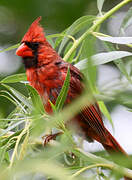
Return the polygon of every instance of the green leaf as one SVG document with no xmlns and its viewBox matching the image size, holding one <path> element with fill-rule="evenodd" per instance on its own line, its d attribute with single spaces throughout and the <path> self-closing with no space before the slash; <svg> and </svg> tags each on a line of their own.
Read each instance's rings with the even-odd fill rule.
<svg viewBox="0 0 132 180">
<path fill-rule="evenodd" d="M 68 35 L 72 35 L 76 33 L 80 30 L 84 28 L 85 27 L 89 26 L 93 21 L 95 18 L 94 16 L 84 16 L 78 19 L 66 30 L 65 34 Z M 59 48 L 58 53 L 60 54 L 62 50 L 66 44 L 69 39 L 67 36 L 65 36 L 62 41 Z"/>
<path fill-rule="evenodd" d="M 105 0 L 97 0 L 97 7 L 99 11 L 100 14 L 102 14 L 102 11 L 101 13 L 103 5 Z"/>
<path fill-rule="evenodd" d="M 117 94 L 116 98 L 116 102 L 117 102 L 122 105 L 128 108 L 132 109 L 132 92 L 130 91 L 125 91 L 127 92 L 122 92 Z"/>
<path fill-rule="evenodd" d="M 126 68 L 123 60 L 122 59 L 118 59 L 114 61 L 114 62 L 119 69 L 121 73 L 125 76 L 127 80 L 131 83 L 131 78 L 128 73 L 127 70 L 127 68 Z M 115 51 L 115 49 L 114 45 L 108 42 L 104 42 L 104 44 L 108 51 Z"/>
<path fill-rule="evenodd" d="M 26 106 L 31 109 L 32 109 L 32 105 L 29 100 L 29 98 L 28 98 L 18 91 L 12 87 L 5 84 L 1 84 L 6 88 L 18 99 L 20 100 L 18 101 L 20 101 Z"/>
<path fill-rule="evenodd" d="M 16 127 L 25 122 L 25 120 L 20 120 L 22 121 L 19 121 L 8 127 L 8 128 L 4 130 L 5 131 L 1 133 L 0 136 L 0 137 L 4 135 Z"/>
<path fill-rule="evenodd" d="M 128 73 L 126 69 L 125 65 L 122 59 L 119 59 L 115 61 L 114 62 L 119 69 L 120 71 L 126 78 L 130 83 L 132 83 L 131 78 Z"/>
<path fill-rule="evenodd" d="M 27 81 L 27 78 L 25 73 L 20 73 L 22 74 L 17 74 L 8 76 L 1 80 L 0 83 L 14 83 L 22 81 Z"/>
<path fill-rule="evenodd" d="M 9 100 L 11 102 L 16 106 L 18 105 L 16 102 L 16 101 L 9 97 L 5 95 L 1 94 L 0 95 L 0 96 L 5 98 Z"/>
<path fill-rule="evenodd" d="M 120 27 L 120 33 L 123 32 L 124 33 L 127 28 L 131 25 L 132 25 L 132 6 L 127 12 L 124 18 Z"/>
<path fill-rule="evenodd" d="M 47 39 L 50 44 L 53 48 L 55 48 L 53 39 L 49 38 Z"/>
<path fill-rule="evenodd" d="M 56 37 L 55 45 L 55 48 L 57 48 L 61 42 L 64 37 L 67 30 L 66 28 L 60 35 L 57 39 Z"/>
<path fill-rule="evenodd" d="M 51 39 L 56 38 L 54 45 L 54 49 L 56 49 L 61 42 L 65 35 L 66 30 L 65 30 L 60 34 L 53 34 L 46 36 L 47 39 Z"/>
<path fill-rule="evenodd" d="M 94 66 L 92 61 L 91 56 L 95 53 L 95 49 L 94 47 L 96 38 L 94 36 L 88 35 L 90 36 L 87 36 L 83 42 L 82 50 L 81 52 L 80 59 L 87 58 L 88 60 L 85 65 L 86 68 L 84 68 L 83 72 L 88 81 L 88 83 L 86 83 L 88 87 L 89 90 L 89 86 L 91 88 L 92 92 L 96 91 L 96 66 Z"/>
<path fill-rule="evenodd" d="M 92 59 L 93 66 L 94 65 L 98 65 L 105 64 L 109 62 L 113 61 L 117 62 L 117 58 L 119 60 L 120 58 L 127 57 L 132 55 L 132 53 L 125 51 L 110 51 L 112 52 L 99 53 L 91 57 Z M 86 68 L 87 68 L 88 59 L 84 59 L 82 60 L 75 64 L 75 65 L 78 69 L 82 70 Z M 126 74 L 126 70 L 122 67 L 123 68 L 122 71 L 125 71 Z"/>
<path fill-rule="evenodd" d="M 18 136 L 22 131 L 24 129 L 20 129 L 22 130 L 19 130 L 13 133 L 13 134 L 8 137 L 7 137 L 1 141 L 0 142 L 0 147 L 2 147 L 6 145 L 11 139 L 16 139 L 14 137 Z M 5 133 L 5 130 L 2 131 Z"/>
<path fill-rule="evenodd" d="M 11 46 L 3 50 L 0 50 L 0 53 L 7 51 L 9 51 L 17 48 L 21 45 L 20 44 L 19 42 L 18 44 Z"/>
<path fill-rule="evenodd" d="M 68 67 L 67 73 L 63 86 L 59 95 L 56 101 L 56 104 L 55 105 L 57 110 L 63 109 L 62 108 L 65 102 L 67 95 L 69 87 L 70 81 L 70 70 Z"/>
<path fill-rule="evenodd" d="M 99 53 L 93 56 L 92 55 L 93 64 L 96 65 L 104 64 L 118 59 L 129 56 L 132 56 L 132 53 L 125 51 L 110 51 L 112 52 Z"/>
<path fill-rule="evenodd" d="M 103 101 L 98 101 L 99 106 L 101 111 L 104 115 L 109 121 L 112 126 L 113 130 L 114 129 L 114 125 L 112 119 L 108 110 L 106 106 Z"/>
<path fill-rule="evenodd" d="M 49 100 L 49 102 L 51 106 L 54 113 L 56 113 L 57 110 L 55 105 Z"/>
<path fill-rule="evenodd" d="M 43 103 L 40 96 L 36 90 L 31 86 L 27 84 L 26 85 L 27 89 L 28 87 L 30 97 L 31 97 L 32 102 L 35 110 L 37 110 L 40 114 L 44 114 L 44 108 Z"/>
<path fill-rule="evenodd" d="M 20 107 L 23 111 L 23 112 L 27 113 L 26 109 L 23 105 L 17 98 L 12 95 L 12 93 L 9 93 L 12 91 L 9 92 L 5 91 L 1 91 L 6 93 L 12 98 L 10 98 L 7 96 L 2 95 L 5 97 L 9 100 L 14 104 L 15 104 L 17 108 L 17 106 Z M 7 86 L 7 88 L 8 88 L 8 87 Z M 15 95 L 15 94 L 14 93 L 14 95 Z"/>
</svg>

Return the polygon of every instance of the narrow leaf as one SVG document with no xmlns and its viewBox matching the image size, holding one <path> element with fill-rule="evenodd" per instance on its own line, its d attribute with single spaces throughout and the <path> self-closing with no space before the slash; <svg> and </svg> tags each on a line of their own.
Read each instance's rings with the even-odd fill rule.
<svg viewBox="0 0 132 180">
<path fill-rule="evenodd" d="M 18 44 L 11 46 L 3 50 L 0 50 L 0 53 L 7 51 L 8 51 L 18 48 L 20 44 L 18 42 Z"/>
<path fill-rule="evenodd" d="M 114 62 L 119 69 L 121 73 L 125 76 L 127 80 L 131 83 L 131 78 L 128 73 L 127 71 L 127 67 L 126 69 L 124 62 L 121 58 L 114 61 Z M 115 51 L 115 49 L 114 45 L 108 42 L 103 42 L 103 43 L 109 52 L 110 51 Z"/>
<path fill-rule="evenodd" d="M 18 98 L 22 103 L 31 109 L 32 109 L 32 105 L 29 100 L 29 98 L 28 98 L 18 91 L 12 87 L 5 84 L 1 84 L 6 88 L 13 94 L 14 94 L 14 96 Z"/>
<path fill-rule="evenodd" d="M 4 135 L 16 127 L 25 122 L 25 120 L 20 120 L 22 121 L 19 121 L 10 126 L 6 129 L 5 130 L 4 132 L 0 134 L 0 137 Z"/>
<path fill-rule="evenodd" d="M 131 56 L 132 54 L 132 53 L 125 51 L 112 51 L 110 52 L 100 53 L 93 56 L 92 55 L 93 63 L 94 65 L 98 65 L 103 64 L 116 60 L 124 57 Z"/>
<path fill-rule="evenodd" d="M 103 41 L 107 41 L 112 43 L 121 44 L 131 44 L 132 42 L 132 37 L 111 37 L 107 36 L 109 37 L 100 36 L 96 36 L 97 38 Z"/>
<path fill-rule="evenodd" d="M 76 67 L 80 70 L 82 70 L 86 68 L 87 68 L 87 63 L 88 59 L 84 59 L 80 61 L 74 65 Z"/>
<path fill-rule="evenodd" d="M 104 64 L 109 62 L 114 61 L 121 58 L 131 56 L 132 54 L 132 53 L 125 51 L 112 51 L 110 52 L 100 53 L 93 56 L 92 55 L 92 59 L 93 65 L 99 65 Z M 82 60 L 75 64 L 75 65 L 78 69 L 82 70 L 88 67 L 87 66 L 88 59 L 84 59 Z"/>
<path fill-rule="evenodd" d="M 6 95 L 0 94 L 0 96 L 5 98 L 9 100 L 11 102 L 16 106 L 17 106 L 17 104 L 14 100 L 7 96 Z"/>
<path fill-rule="evenodd" d="M 76 33 L 81 29 L 82 29 L 87 26 L 91 24 L 95 18 L 94 16 L 84 16 L 78 19 L 66 30 L 65 34 L 68 35 L 72 35 Z M 59 55 L 66 44 L 69 38 L 66 36 L 65 36 L 62 41 L 61 43 L 58 51 L 59 53 Z"/>
<path fill-rule="evenodd" d="M 21 146 L 20 152 L 19 155 L 19 160 L 22 160 L 24 157 L 26 153 L 28 145 L 29 137 L 29 130 L 27 130 L 27 133 Z"/>
<path fill-rule="evenodd" d="M 55 103 L 56 107 L 56 109 L 59 110 L 62 108 L 65 102 L 67 95 L 69 87 L 70 81 L 70 70 L 68 67 L 67 73 L 63 86 L 59 95 L 56 101 L 56 105 Z"/>
<path fill-rule="evenodd" d="M 99 11 L 100 14 L 102 14 L 102 11 L 101 13 L 103 5 L 105 0 L 97 0 L 97 7 Z"/>
<path fill-rule="evenodd" d="M 27 84 L 26 85 L 29 91 L 29 94 L 30 96 L 35 109 L 36 110 L 43 114 L 44 114 L 44 107 L 40 96 L 36 90 L 31 86 Z"/>
<path fill-rule="evenodd" d="M 25 73 L 20 73 L 22 74 L 17 74 L 8 76 L 1 80 L 0 83 L 14 83 L 22 81 L 27 81 L 27 78 Z"/>
<path fill-rule="evenodd" d="M 103 101 L 98 101 L 99 106 L 101 111 L 104 115 L 109 121 L 112 126 L 113 130 L 114 129 L 114 125 L 112 119 L 108 110 L 106 106 Z"/>
<path fill-rule="evenodd" d="M 131 7 L 126 14 L 120 27 L 120 32 L 123 31 L 124 32 L 131 24 L 132 26 L 132 7 Z"/>
<path fill-rule="evenodd" d="M 57 110 L 55 105 L 49 100 L 49 102 L 52 108 L 53 112 L 56 112 Z"/>
</svg>

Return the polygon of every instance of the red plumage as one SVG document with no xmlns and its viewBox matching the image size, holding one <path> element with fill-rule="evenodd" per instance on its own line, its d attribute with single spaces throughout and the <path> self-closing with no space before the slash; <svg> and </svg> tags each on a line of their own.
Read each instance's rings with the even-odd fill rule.
<svg viewBox="0 0 132 180">
<path fill-rule="evenodd" d="M 49 101 L 49 99 L 55 104 L 57 98 L 63 85 L 67 72 L 68 66 L 70 69 L 70 76 L 71 76 L 69 89 L 67 97 L 65 104 L 69 103 L 76 98 L 82 93 L 85 86 L 83 82 L 83 76 L 81 72 L 77 68 L 70 64 L 64 61 L 51 46 L 47 41 L 44 34 L 43 29 L 39 24 L 40 18 L 39 16 L 32 24 L 27 32 L 23 38 L 19 47 L 16 52 L 17 55 L 22 57 L 26 70 L 27 78 L 31 85 L 37 90 L 41 97 L 43 101 L 45 109 L 50 114 L 52 111 Z M 125 155 L 126 154 L 122 147 L 118 143 L 115 139 L 110 133 L 104 126 L 99 108 L 97 102 L 88 107 L 86 107 L 71 121 L 78 126 L 87 139 L 91 141 L 95 140 L 101 143 L 108 152 L 119 152 Z"/>
</svg>

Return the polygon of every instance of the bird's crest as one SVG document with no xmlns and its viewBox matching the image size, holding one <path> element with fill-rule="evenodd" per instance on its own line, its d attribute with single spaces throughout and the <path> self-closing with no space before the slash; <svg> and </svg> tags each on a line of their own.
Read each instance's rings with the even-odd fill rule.
<svg viewBox="0 0 132 180">
<path fill-rule="evenodd" d="M 21 42 L 26 42 L 24 41 L 33 42 L 40 42 L 40 43 L 45 41 L 46 40 L 43 29 L 39 23 L 40 19 L 41 21 L 41 16 L 39 17 L 33 22 L 24 36 Z"/>
</svg>

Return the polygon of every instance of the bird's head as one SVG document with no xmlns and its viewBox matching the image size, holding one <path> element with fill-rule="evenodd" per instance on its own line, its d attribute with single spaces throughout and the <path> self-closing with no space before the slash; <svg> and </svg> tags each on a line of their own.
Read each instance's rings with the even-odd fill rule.
<svg viewBox="0 0 132 180">
<path fill-rule="evenodd" d="M 16 55 L 21 56 L 23 58 L 23 62 L 24 62 L 26 68 L 35 67 L 37 63 L 38 50 L 41 45 L 42 47 L 42 45 L 47 43 L 43 29 L 39 23 L 39 22 L 41 19 L 41 17 L 38 17 L 31 25 L 21 41 L 21 45 L 18 48 L 16 52 Z"/>
</svg>

